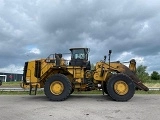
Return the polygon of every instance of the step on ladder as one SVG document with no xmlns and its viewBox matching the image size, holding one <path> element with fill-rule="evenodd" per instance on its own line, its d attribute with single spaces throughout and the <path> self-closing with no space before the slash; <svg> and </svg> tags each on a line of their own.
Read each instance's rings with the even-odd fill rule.
<svg viewBox="0 0 160 120">
<path fill-rule="evenodd" d="M 31 96 L 33 91 L 35 93 L 32 95 L 36 95 L 37 94 L 37 90 L 38 84 L 34 85 L 33 85 L 30 84 L 29 96 L 30 94 Z M 34 88 L 34 89 L 33 90 L 33 88 Z"/>
</svg>

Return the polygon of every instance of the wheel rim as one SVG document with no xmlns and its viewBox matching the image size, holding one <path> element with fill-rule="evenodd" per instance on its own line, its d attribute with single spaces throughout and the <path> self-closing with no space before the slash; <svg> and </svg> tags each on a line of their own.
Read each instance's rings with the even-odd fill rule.
<svg viewBox="0 0 160 120">
<path fill-rule="evenodd" d="M 117 94 L 120 95 L 125 95 L 129 90 L 129 88 L 126 82 L 122 81 L 117 81 L 114 85 L 114 89 Z"/>
<path fill-rule="evenodd" d="M 50 91 L 55 95 L 59 95 L 63 92 L 64 88 L 64 86 L 62 82 L 58 81 L 55 81 L 51 83 L 50 87 Z"/>
</svg>

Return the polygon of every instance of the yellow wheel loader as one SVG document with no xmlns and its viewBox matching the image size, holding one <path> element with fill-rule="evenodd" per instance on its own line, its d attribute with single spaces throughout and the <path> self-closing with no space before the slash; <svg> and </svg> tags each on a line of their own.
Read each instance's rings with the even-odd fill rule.
<svg viewBox="0 0 160 120">
<path fill-rule="evenodd" d="M 47 97 L 51 100 L 56 101 L 61 101 L 67 99 L 75 90 L 80 91 L 88 91 L 102 89 L 102 94 L 107 93 L 113 100 L 120 101 L 127 101 L 132 98 L 136 90 L 141 90 L 148 91 L 148 88 L 142 84 L 142 83 L 135 74 L 136 70 L 136 62 L 133 58 L 130 62 L 129 67 L 126 66 L 118 61 L 116 62 L 110 62 L 111 50 L 109 50 L 109 62 L 106 62 L 106 55 L 104 59 L 96 63 L 94 70 L 91 70 L 91 66 L 88 58 L 89 48 L 70 48 L 71 56 L 71 60 L 65 60 L 62 54 L 53 54 L 49 55 L 46 59 L 42 59 L 25 62 L 24 69 L 23 79 L 23 83 L 21 83 L 21 87 L 25 89 L 29 87 L 30 91 L 29 94 L 31 95 L 34 88 L 36 95 L 37 88 L 44 88 L 44 92 Z"/>
</svg>

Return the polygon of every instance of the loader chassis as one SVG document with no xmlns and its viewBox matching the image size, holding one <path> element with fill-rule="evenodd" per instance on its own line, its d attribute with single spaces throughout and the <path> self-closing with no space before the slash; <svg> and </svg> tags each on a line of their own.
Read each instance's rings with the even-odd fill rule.
<svg viewBox="0 0 160 120">
<path fill-rule="evenodd" d="M 135 88 L 142 90 L 148 91 L 148 87 L 144 86 L 135 74 L 136 68 L 136 64 L 135 60 L 131 60 L 128 68 L 120 62 L 112 62 L 106 63 L 105 60 L 96 63 L 95 69 L 91 71 L 91 66 L 88 58 L 89 48 L 71 48 L 71 60 L 67 60 L 63 59 L 62 54 L 52 54 L 45 59 L 35 60 L 26 62 L 24 66 L 23 82 L 21 85 L 22 88 L 30 88 L 30 94 L 32 94 L 32 90 L 35 89 L 35 95 L 38 88 L 44 88 L 44 92 L 47 97 L 51 100 L 56 101 L 61 101 L 67 99 L 75 90 L 80 91 L 87 91 L 91 90 L 102 89 L 102 93 L 108 94 L 113 100 L 120 101 L 126 101 L 132 98 L 135 92 Z M 111 50 L 109 54 L 111 54 Z M 110 60 L 110 55 L 109 58 Z"/>
</svg>

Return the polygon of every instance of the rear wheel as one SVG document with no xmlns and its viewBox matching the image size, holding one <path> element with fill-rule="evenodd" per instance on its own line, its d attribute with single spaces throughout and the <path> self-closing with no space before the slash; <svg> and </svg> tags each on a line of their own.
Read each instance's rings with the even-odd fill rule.
<svg viewBox="0 0 160 120">
<path fill-rule="evenodd" d="M 71 95 L 74 91 L 74 89 L 72 88 L 70 93 Z"/>
<path fill-rule="evenodd" d="M 130 79 L 127 75 L 123 74 L 116 74 L 118 75 L 113 75 L 108 81 L 107 85 L 107 89 L 109 96 L 113 99 L 117 101 L 127 101 L 132 98 L 135 92 L 135 87 L 133 81 L 132 83 L 132 79 Z"/>
<path fill-rule="evenodd" d="M 105 81 L 103 84 L 103 89 L 105 94 L 108 94 L 107 87 L 107 85 Z"/>
<path fill-rule="evenodd" d="M 65 75 L 61 74 L 56 74 L 52 76 L 46 81 L 44 88 L 45 95 L 51 100 L 56 101 L 61 101 L 67 99 L 70 94 L 71 90 L 71 84 L 69 80 Z"/>
<path fill-rule="evenodd" d="M 72 94 L 74 91 L 75 87 L 74 83 L 71 83 L 71 85 L 72 85 L 70 94 Z"/>
</svg>

